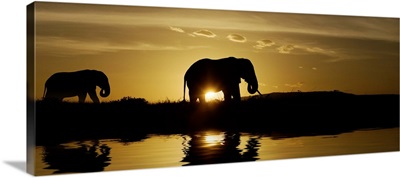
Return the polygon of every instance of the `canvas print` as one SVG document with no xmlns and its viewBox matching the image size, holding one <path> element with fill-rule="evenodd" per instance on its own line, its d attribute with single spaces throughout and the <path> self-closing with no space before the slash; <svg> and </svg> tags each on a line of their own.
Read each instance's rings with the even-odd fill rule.
<svg viewBox="0 0 400 178">
<path fill-rule="evenodd" d="M 34 2 L 27 7 L 27 171 L 35 176 L 153 168 L 255 162 L 282 159 L 399 151 L 399 18 L 393 18 L 222 10 L 86 4 L 74 3 Z"/>
</svg>

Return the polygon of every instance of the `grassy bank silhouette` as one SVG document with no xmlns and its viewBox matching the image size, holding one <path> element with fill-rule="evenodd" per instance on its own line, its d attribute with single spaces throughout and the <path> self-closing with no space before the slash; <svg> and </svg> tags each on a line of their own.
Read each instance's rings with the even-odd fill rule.
<svg viewBox="0 0 400 178">
<path fill-rule="evenodd" d="M 91 103 L 78 103 L 43 101 L 36 101 L 36 139 L 37 145 L 57 143 L 76 140 L 116 138 L 133 141 L 144 139 L 149 134 L 186 134 L 206 130 L 214 130 L 244 132 L 270 135 L 274 134 L 275 138 L 313 135 L 336 134 L 361 129 L 399 127 L 399 95 L 357 95 L 335 91 L 321 91 L 319 92 L 306 92 L 272 93 L 261 96 L 246 97 L 239 103 L 226 103 L 219 101 L 210 102 L 205 104 L 192 104 L 185 102 L 174 102 L 168 101 L 156 103 L 149 103 L 143 98 L 137 98 L 125 97 L 119 100 L 97 104 Z"/>
</svg>

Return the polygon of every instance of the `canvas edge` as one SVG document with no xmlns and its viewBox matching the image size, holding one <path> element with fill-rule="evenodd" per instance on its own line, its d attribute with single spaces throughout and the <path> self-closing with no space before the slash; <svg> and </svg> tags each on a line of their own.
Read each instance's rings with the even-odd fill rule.
<svg viewBox="0 0 400 178">
<path fill-rule="evenodd" d="M 26 171 L 30 174 L 35 175 L 35 146 L 36 141 L 35 118 L 36 120 L 35 113 L 35 104 L 34 100 L 35 88 L 35 60 L 35 16 L 35 1 L 26 6 L 26 37 L 26 58 L 27 66 L 26 70 L 27 74 L 27 117 L 26 124 L 27 130 L 26 134 L 27 138 L 26 142 L 27 146 L 26 151 Z"/>
<path fill-rule="evenodd" d="M 35 32 L 35 4 L 40 3 L 40 2 L 32 2 L 26 6 L 26 21 L 27 28 L 26 31 L 26 50 L 27 54 L 26 58 L 27 66 L 26 70 L 27 74 L 27 119 L 27 138 L 26 142 L 27 146 L 26 153 L 26 171 L 30 174 L 35 175 L 35 162 L 36 130 L 36 115 L 35 94 L 36 90 L 35 65 Z M 245 12 L 248 10 L 235 10 L 217 9 L 195 8 L 173 7 L 166 7 L 146 6 L 132 5 L 100 4 L 95 4 L 85 3 L 89 5 L 121 6 L 143 7 L 156 8 L 171 8 L 186 9 L 201 10 L 224 11 L 240 11 Z M 331 14 L 312 14 L 302 13 L 280 12 L 270 12 L 266 11 L 265 13 L 281 13 L 288 14 L 311 15 L 315 15 L 332 16 Z M 370 17 L 379 18 L 392 18 L 400 20 L 400 18 L 391 17 L 360 16 L 366 18 Z M 333 16 L 351 16 L 356 17 L 358 16 L 352 15 L 337 15 L 333 14 Z M 44 3 L 57 3 L 59 4 L 64 2 L 41 2 Z M 69 3 L 69 2 L 65 4 L 86 4 L 84 3 Z"/>
</svg>

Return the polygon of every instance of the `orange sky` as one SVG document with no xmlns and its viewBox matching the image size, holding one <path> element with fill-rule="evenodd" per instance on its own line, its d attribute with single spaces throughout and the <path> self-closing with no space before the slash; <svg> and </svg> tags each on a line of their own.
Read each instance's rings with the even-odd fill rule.
<svg viewBox="0 0 400 178">
<path fill-rule="evenodd" d="M 278 92 L 336 90 L 357 94 L 399 93 L 399 18 L 389 18 L 333 16 L 235 11 L 143 7 L 48 3 L 41 2 L 36 4 L 36 96 L 37 100 L 43 96 L 44 82 L 55 72 L 89 69 L 101 70 L 109 77 L 111 92 L 109 97 L 99 99 L 103 101 L 117 100 L 127 96 L 141 98 L 154 102 L 169 100 L 174 101 L 181 100 L 183 95 L 183 75 L 190 65 L 201 58 L 221 58 L 231 56 L 250 59 L 254 66 L 259 84 L 259 91 L 263 93 Z M 242 97 L 248 95 L 244 81 L 240 84 Z"/>
</svg>

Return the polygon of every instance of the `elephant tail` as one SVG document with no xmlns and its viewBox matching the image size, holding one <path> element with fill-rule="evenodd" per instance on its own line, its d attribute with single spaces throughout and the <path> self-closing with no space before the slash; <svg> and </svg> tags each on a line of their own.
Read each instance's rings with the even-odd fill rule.
<svg viewBox="0 0 400 178">
<path fill-rule="evenodd" d="M 186 83 L 187 81 L 186 80 L 186 76 L 184 80 L 183 91 L 184 91 L 183 94 L 183 102 L 187 101 L 185 99 Z"/>
<path fill-rule="evenodd" d="M 46 85 L 44 88 L 43 96 L 42 99 L 44 99 L 46 95 L 47 89 Z"/>
</svg>

